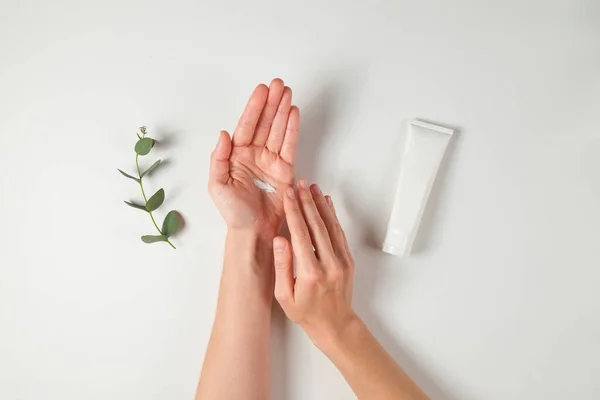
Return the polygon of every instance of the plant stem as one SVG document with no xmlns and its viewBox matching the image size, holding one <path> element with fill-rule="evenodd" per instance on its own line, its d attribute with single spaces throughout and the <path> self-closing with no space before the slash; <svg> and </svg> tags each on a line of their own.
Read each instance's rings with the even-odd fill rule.
<svg viewBox="0 0 600 400">
<path fill-rule="evenodd" d="M 139 156 L 140 155 L 136 154 L 136 166 L 138 174 L 139 179 L 139 183 L 144 200 L 145 204 L 148 202 L 143 186 L 141 173 L 139 165 Z M 162 231 L 161 231 L 156 222 L 151 211 L 147 211 L 155 227 L 160 234 L 163 235 Z M 170 242 L 168 238 L 167 237 L 166 241 L 173 249 L 177 248 Z"/>
</svg>

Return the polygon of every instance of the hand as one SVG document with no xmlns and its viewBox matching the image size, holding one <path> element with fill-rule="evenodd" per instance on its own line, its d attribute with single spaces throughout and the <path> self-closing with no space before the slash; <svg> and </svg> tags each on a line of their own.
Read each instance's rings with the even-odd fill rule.
<svg viewBox="0 0 600 400">
<path fill-rule="evenodd" d="M 291 320 L 301 325 L 316 346 L 322 349 L 345 329 L 348 324 L 357 319 L 351 305 L 354 265 L 345 235 L 338 221 L 330 196 L 324 197 L 317 185 L 313 185 L 309 188 L 305 180 L 298 181 L 297 197 L 293 188 L 288 188 L 284 201 L 285 213 L 291 235 L 292 245 L 284 237 L 276 237 L 273 242 L 275 269 L 275 296 L 286 314 Z M 297 260 L 297 277 L 294 281 L 292 250 Z"/>
<path fill-rule="evenodd" d="M 209 183 L 209 193 L 230 229 L 243 230 L 270 240 L 279 232 L 284 217 L 283 202 L 284 192 L 294 183 L 294 159 L 298 140 L 299 112 L 298 108 L 291 105 L 292 93 L 290 87 L 285 87 L 282 80 L 274 79 L 268 88 L 263 84 L 257 86 L 250 98 L 234 132 L 232 140 L 226 131 L 221 131 L 217 145 L 211 155 Z"/>
</svg>

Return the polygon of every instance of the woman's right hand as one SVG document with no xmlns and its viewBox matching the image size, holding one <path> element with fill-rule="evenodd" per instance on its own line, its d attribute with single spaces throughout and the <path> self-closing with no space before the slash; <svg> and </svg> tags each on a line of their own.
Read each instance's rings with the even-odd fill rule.
<svg viewBox="0 0 600 400">
<path fill-rule="evenodd" d="M 289 318 L 302 326 L 313 342 L 335 365 L 349 384 L 358 399 L 405 400 L 427 399 L 427 397 L 385 350 L 355 313 L 351 305 L 354 265 L 343 230 L 340 226 L 330 196 L 324 197 L 317 185 L 308 186 L 302 179 L 298 183 L 297 194 L 291 187 L 284 197 L 284 209 L 291 235 L 292 244 L 282 237 L 274 237 L 275 285 L 275 296 Z M 294 280 L 292 250 L 297 259 L 296 278 Z"/>
<path fill-rule="evenodd" d="M 288 318 L 302 326 L 315 345 L 321 349 L 331 343 L 354 321 L 358 319 L 351 305 L 352 299 L 354 264 L 345 235 L 339 223 L 331 198 L 323 195 L 317 185 L 308 186 L 306 180 L 299 180 L 296 192 L 292 187 L 287 190 L 284 201 L 284 210 L 291 236 L 291 244 L 284 237 L 276 237 L 274 241 L 275 285 L 274 294 Z M 296 279 L 294 279 L 293 257 L 292 252 L 296 257 Z"/>
</svg>

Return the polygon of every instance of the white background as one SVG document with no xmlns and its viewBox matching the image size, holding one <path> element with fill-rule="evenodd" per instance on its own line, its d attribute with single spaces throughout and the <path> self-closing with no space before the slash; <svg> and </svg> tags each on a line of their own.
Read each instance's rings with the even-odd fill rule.
<svg viewBox="0 0 600 400">
<path fill-rule="evenodd" d="M 0 0 L 0 398 L 4 400 L 41 399 L 192 399 L 215 309 L 225 227 L 206 194 L 207 162 L 219 129 L 232 129 L 254 85 L 279 75 L 294 89 L 294 100 L 301 110 L 301 135 L 298 175 L 317 182 L 336 199 L 357 261 L 355 307 L 387 348 L 433 399 L 600 399 L 600 4 L 597 0 L 503 1 L 223 1 L 109 0 L 94 2 L 67 0 Z M 414 255 L 402 260 L 379 252 L 398 172 L 402 122 L 414 116 L 459 129 L 447 153 L 423 221 Z M 350 399 L 354 397 L 337 371 L 276 308 L 273 337 L 273 399 Z M 140 198 L 136 184 L 122 177 L 115 168 L 133 171 L 135 131 L 142 124 L 163 144 L 143 161 L 169 160 L 147 183 L 150 192 L 164 186 L 168 198 L 157 216 L 174 207 L 182 212 L 187 226 L 175 240 L 176 252 L 164 244 L 144 245 L 138 236 L 154 232 L 147 215 L 123 205 L 123 200 Z"/>
</svg>

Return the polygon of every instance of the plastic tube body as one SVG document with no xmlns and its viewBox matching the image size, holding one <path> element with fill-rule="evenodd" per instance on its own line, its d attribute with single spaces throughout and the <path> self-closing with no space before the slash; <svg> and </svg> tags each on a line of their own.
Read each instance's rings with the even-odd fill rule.
<svg viewBox="0 0 600 400">
<path fill-rule="evenodd" d="M 420 222 L 424 210 L 440 164 L 450 139 L 454 131 L 450 129 L 417 120 L 413 120 L 409 122 L 405 149 L 401 164 L 400 175 L 393 206 L 384 243 L 382 248 L 384 252 L 396 255 L 406 255 L 410 253 Z"/>
</svg>

